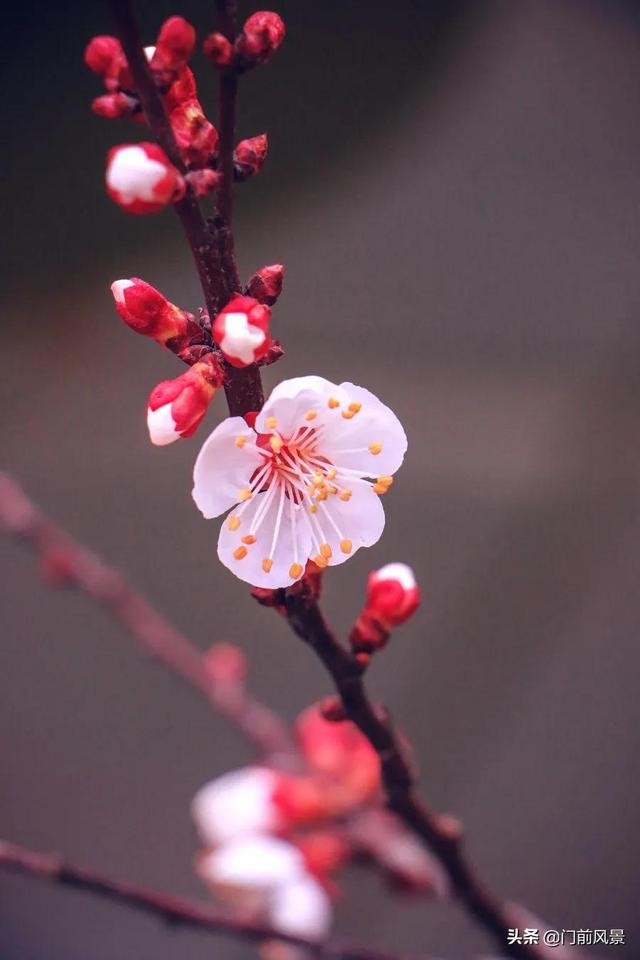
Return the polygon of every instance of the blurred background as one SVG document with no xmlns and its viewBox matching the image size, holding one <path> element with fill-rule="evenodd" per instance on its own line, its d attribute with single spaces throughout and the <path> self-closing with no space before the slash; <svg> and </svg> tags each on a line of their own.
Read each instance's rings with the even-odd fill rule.
<svg viewBox="0 0 640 960">
<path fill-rule="evenodd" d="M 237 237 L 242 273 L 281 260 L 288 274 L 272 324 L 288 355 L 265 375 L 269 384 L 307 372 L 365 384 L 392 406 L 408 428 L 409 456 L 386 505 L 388 524 L 381 543 L 326 576 L 326 608 L 342 631 L 358 609 L 368 569 L 399 558 L 413 565 L 424 588 L 425 606 L 376 662 L 369 681 L 415 744 L 424 793 L 433 805 L 466 821 L 470 854 L 494 887 L 558 928 L 625 928 L 628 946 L 599 949 L 631 958 L 640 940 L 637 825 L 640 508 L 640 270 L 640 123 L 640 18 L 637 4 L 613 0 L 371 0 L 359 3 L 278 0 L 289 36 L 273 64 L 242 81 L 239 136 L 269 133 L 270 156 L 259 179 L 238 189 Z M 191 467 L 204 435 L 225 412 L 221 399 L 196 438 L 158 450 L 147 439 L 143 403 L 156 381 L 180 372 L 175 360 L 127 330 L 113 310 L 108 284 L 117 277 L 142 276 L 188 310 L 201 304 L 189 253 L 172 214 L 128 219 L 101 188 L 104 155 L 111 144 L 139 138 L 139 128 L 92 117 L 88 105 L 101 86 L 81 62 L 86 39 L 112 30 L 108 4 L 22 2 L 9 11 L 2 58 L 4 157 L 3 461 L 36 500 L 73 533 L 122 569 L 200 647 L 230 639 L 251 654 L 254 691 L 289 718 L 330 687 L 318 664 L 277 618 L 258 608 L 216 558 L 217 522 L 205 523 L 190 501 Z M 126 634 L 84 598 L 42 586 L 30 552 L 4 540 L 1 584 L 4 626 L 0 672 L 0 836 L 182 895 L 204 896 L 191 867 L 197 844 L 188 814 L 191 797 L 203 782 L 251 758 L 237 734 L 166 673 L 141 659 Z M 163 927 L 150 919 L 80 896 L 0 873 L 0 955 L 3 960 L 157 960 L 252 957 L 251 948 Z M 335 930 L 383 946 L 453 958 L 497 951 L 456 907 L 393 899 L 373 875 L 349 873 Z M 182 13 L 203 33 L 212 28 L 211 0 L 140 0 L 139 9 L 149 43 L 167 14 Z M 211 71 L 198 55 L 203 101 L 212 108 Z"/>
</svg>

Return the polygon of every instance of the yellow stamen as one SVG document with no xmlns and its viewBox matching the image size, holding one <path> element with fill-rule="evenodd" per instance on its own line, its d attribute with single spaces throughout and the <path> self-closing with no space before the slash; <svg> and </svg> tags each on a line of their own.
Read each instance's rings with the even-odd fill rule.
<svg viewBox="0 0 640 960">
<path fill-rule="evenodd" d="M 318 509 L 317 505 L 313 504 L 312 504 L 309 509 L 311 513 L 316 513 Z"/>
<path fill-rule="evenodd" d="M 264 558 L 262 561 L 262 568 L 265 573 L 268 573 L 272 570 L 273 560 L 269 558 Z"/>
<path fill-rule="evenodd" d="M 247 550 L 246 546 L 240 546 L 234 550 L 233 555 L 236 560 L 241 560 L 247 556 Z"/>
<path fill-rule="evenodd" d="M 328 560 L 332 557 L 332 551 L 330 546 L 327 542 L 320 545 L 320 552 L 323 557 Z"/>
<path fill-rule="evenodd" d="M 339 495 L 340 499 L 344 502 L 348 502 L 351 498 L 352 494 L 351 490 L 344 489 Z"/>
<path fill-rule="evenodd" d="M 289 572 L 289 576 L 295 580 L 299 579 L 303 571 L 302 567 L 299 563 L 295 563 L 290 566 Z"/>
<path fill-rule="evenodd" d="M 325 488 L 321 488 L 317 490 L 315 497 L 318 501 L 323 501 L 327 500 L 328 496 L 327 490 Z"/>
<path fill-rule="evenodd" d="M 272 449 L 275 454 L 279 454 L 282 448 L 283 443 L 280 437 L 272 435 L 269 440 L 270 445 Z"/>
<path fill-rule="evenodd" d="M 370 453 L 374 455 L 378 454 L 382 451 L 383 447 L 382 442 L 378 441 L 374 441 L 369 444 L 368 448 Z"/>
<path fill-rule="evenodd" d="M 372 488 L 375 493 L 379 495 L 383 495 L 387 493 L 389 489 L 389 486 L 384 484 L 375 483 Z"/>
<path fill-rule="evenodd" d="M 326 558 L 319 554 L 313 558 L 313 562 L 321 569 L 325 569 L 329 563 Z"/>
<path fill-rule="evenodd" d="M 230 531 L 234 531 L 238 529 L 240 525 L 241 521 L 239 517 L 231 515 L 228 520 L 227 526 Z"/>
<path fill-rule="evenodd" d="M 328 400 L 328 405 L 330 409 L 334 409 L 340 406 L 340 402 L 338 399 L 334 397 L 330 397 Z"/>
<path fill-rule="evenodd" d="M 277 424 L 277 420 L 274 416 L 270 416 L 265 420 L 265 424 L 267 428 L 271 429 L 275 429 Z"/>
<path fill-rule="evenodd" d="M 256 541 L 256 537 L 252 535 L 246 535 L 241 538 L 242 543 L 247 545 L 251 545 L 255 543 Z"/>
<path fill-rule="evenodd" d="M 239 501 L 243 502 L 249 500 L 252 496 L 252 491 L 248 488 L 244 488 L 239 491 L 238 497 Z"/>
<path fill-rule="evenodd" d="M 317 411 L 313 410 L 309 410 L 305 416 L 306 421 L 311 421 L 315 419 L 317 416 Z"/>
<path fill-rule="evenodd" d="M 348 539 L 343 539 L 340 543 L 340 547 L 342 552 L 346 554 L 351 553 L 352 549 L 352 541 Z"/>
<path fill-rule="evenodd" d="M 382 475 L 377 478 L 377 482 L 385 485 L 389 487 L 393 484 L 394 480 L 393 476 L 387 475 Z"/>
<path fill-rule="evenodd" d="M 356 414 L 361 410 L 362 406 L 361 402 L 353 402 L 349 404 L 348 409 L 351 413 Z"/>
<path fill-rule="evenodd" d="M 240 435 L 235 438 L 235 446 L 238 448 L 243 448 L 247 442 L 248 438 L 245 436 Z"/>
<path fill-rule="evenodd" d="M 330 494 L 334 495 L 338 493 L 338 488 L 334 486 L 329 486 L 329 488 L 328 489 Z"/>
<path fill-rule="evenodd" d="M 337 473 L 337 469 L 333 466 L 327 473 L 327 478 L 328 480 L 332 480 L 336 477 Z"/>
<path fill-rule="evenodd" d="M 346 420 L 350 420 L 355 416 L 356 412 L 348 410 L 346 411 L 342 411 L 342 417 Z"/>
</svg>

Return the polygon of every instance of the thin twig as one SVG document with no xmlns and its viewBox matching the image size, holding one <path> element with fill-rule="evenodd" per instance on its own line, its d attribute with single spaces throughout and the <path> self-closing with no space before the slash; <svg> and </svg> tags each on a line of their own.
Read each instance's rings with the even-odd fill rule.
<svg viewBox="0 0 640 960">
<path fill-rule="evenodd" d="M 0 526 L 29 543 L 35 548 L 52 581 L 75 586 L 104 606 L 129 632 L 143 652 L 151 656 L 203 696 L 212 707 L 235 724 L 263 756 L 276 763 L 281 763 L 296 755 L 286 727 L 272 711 L 252 697 L 243 686 L 230 686 L 217 681 L 208 667 L 206 657 L 181 633 L 167 622 L 146 599 L 126 582 L 122 575 L 69 536 L 32 503 L 21 488 L 7 475 L 0 473 Z"/>
<path fill-rule="evenodd" d="M 266 924 L 229 915 L 217 910 L 154 890 L 113 879 L 91 870 L 73 865 L 57 855 L 35 852 L 0 840 L 0 869 L 10 871 L 93 894 L 107 900 L 151 914 L 170 925 L 196 929 L 245 941 L 259 942 L 278 941 L 305 951 L 320 960 L 412 960 L 409 957 L 350 944 L 334 942 L 317 943 L 280 932 Z M 424 957 L 413 960 L 428 960 Z"/>
<path fill-rule="evenodd" d="M 312 648 L 333 679 L 347 715 L 368 739 L 378 754 L 388 807 L 415 833 L 438 859 L 445 871 L 455 895 L 483 927 L 493 934 L 505 954 L 528 960 L 542 960 L 544 952 L 534 945 L 507 943 L 507 930 L 518 925 L 510 918 L 508 907 L 492 894 L 469 861 L 462 847 L 462 827 L 454 818 L 438 815 L 416 796 L 414 790 L 414 775 L 402 744 L 386 712 L 375 707 L 369 698 L 358 665 L 338 640 L 322 614 L 315 598 L 303 590 L 281 591 L 286 618 L 295 633 Z"/>
</svg>

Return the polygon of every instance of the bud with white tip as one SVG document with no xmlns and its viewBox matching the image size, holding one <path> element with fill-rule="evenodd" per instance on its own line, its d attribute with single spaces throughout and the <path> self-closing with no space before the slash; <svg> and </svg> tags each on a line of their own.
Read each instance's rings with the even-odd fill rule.
<svg viewBox="0 0 640 960">
<path fill-rule="evenodd" d="M 396 562 L 387 565 L 371 573 L 368 578 L 366 607 L 374 615 L 387 627 L 400 625 L 410 618 L 419 606 L 420 600 L 420 592 L 412 569 L 404 563 Z"/>
<path fill-rule="evenodd" d="M 163 150 L 154 143 L 144 143 L 116 146 L 109 151 L 106 168 L 106 185 L 109 196 L 119 205 L 129 213 L 142 214 L 159 211 L 168 204 L 178 201 L 183 196 L 185 188 L 184 182 L 178 170 L 171 164 Z"/>
<path fill-rule="evenodd" d="M 201 334 L 201 328 L 193 315 L 170 302 L 162 293 L 149 284 L 139 278 L 117 279 L 111 286 L 117 312 L 125 323 L 137 333 L 150 337 L 163 346 L 181 346 L 191 338 Z"/>
<path fill-rule="evenodd" d="M 212 329 L 213 337 L 227 361 L 235 367 L 245 367 L 262 358 L 268 351 L 270 345 L 269 322 L 271 312 L 268 306 L 251 297 L 239 295 L 233 298 L 216 317 Z"/>
<path fill-rule="evenodd" d="M 178 439 L 191 436 L 197 429 L 207 411 L 210 402 L 221 383 L 221 379 L 215 357 L 210 362 L 207 358 L 196 363 L 183 375 L 174 379 L 164 381 L 157 385 L 149 396 L 147 408 L 147 423 L 151 441 L 154 445 L 165 446 Z"/>
</svg>

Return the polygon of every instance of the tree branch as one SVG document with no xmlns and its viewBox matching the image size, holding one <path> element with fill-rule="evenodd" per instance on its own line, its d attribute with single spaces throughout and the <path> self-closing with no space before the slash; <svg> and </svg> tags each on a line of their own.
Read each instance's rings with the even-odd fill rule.
<svg viewBox="0 0 640 960">
<path fill-rule="evenodd" d="M 360 667 L 337 639 L 322 614 L 315 598 L 303 589 L 282 590 L 286 618 L 295 633 L 312 648 L 331 676 L 347 715 L 368 739 L 380 757 L 382 778 L 388 807 L 416 834 L 437 858 L 447 874 L 453 893 L 482 926 L 492 934 L 505 954 L 527 960 L 542 960 L 544 952 L 534 945 L 519 944 L 507 945 L 507 930 L 517 925 L 510 916 L 508 907 L 491 893 L 468 860 L 462 846 L 462 825 L 454 818 L 438 815 L 416 796 L 414 790 L 414 776 L 401 741 L 386 713 L 371 702 L 364 684 Z"/>
<path fill-rule="evenodd" d="M 235 258 L 231 228 L 232 158 L 235 118 L 235 84 L 237 80 L 234 76 L 234 86 L 227 91 L 221 101 L 224 105 L 224 129 L 221 133 L 220 159 L 223 166 L 223 183 L 218 201 L 222 200 L 223 208 L 216 219 L 205 220 L 197 200 L 190 191 L 175 206 L 195 262 L 209 315 L 212 320 L 233 293 L 241 289 Z M 138 95 L 151 133 L 170 159 L 181 171 L 185 169 L 160 95 L 157 89 L 145 55 L 131 0 L 111 0 L 116 29 L 132 73 Z M 254 364 L 240 369 L 227 365 L 225 390 L 230 413 L 234 416 L 260 410 L 264 401 L 260 372 Z M 225 171 L 231 162 L 231 180 Z"/>
<path fill-rule="evenodd" d="M 59 885 L 87 892 L 107 900 L 153 915 L 168 924 L 222 935 L 240 940 L 257 942 L 278 941 L 305 951 L 320 960 L 412 960 L 387 952 L 339 942 L 316 943 L 296 936 L 284 934 L 269 926 L 251 919 L 241 919 L 211 908 L 160 892 L 110 878 L 94 871 L 75 866 L 57 855 L 35 852 L 0 840 L 0 869 L 17 873 Z"/>
<path fill-rule="evenodd" d="M 167 622 L 146 599 L 126 582 L 122 575 L 69 536 L 33 504 L 19 486 L 7 475 L 0 473 L 0 527 L 31 544 L 44 564 L 44 568 L 53 582 L 74 586 L 90 596 L 108 610 L 129 632 L 140 648 L 204 697 L 209 704 L 238 727 L 250 743 L 258 748 L 261 754 L 278 763 L 287 762 L 296 752 L 286 727 L 272 711 L 251 697 L 244 685 L 219 683 L 208 667 L 206 658 L 186 637 Z"/>
</svg>

